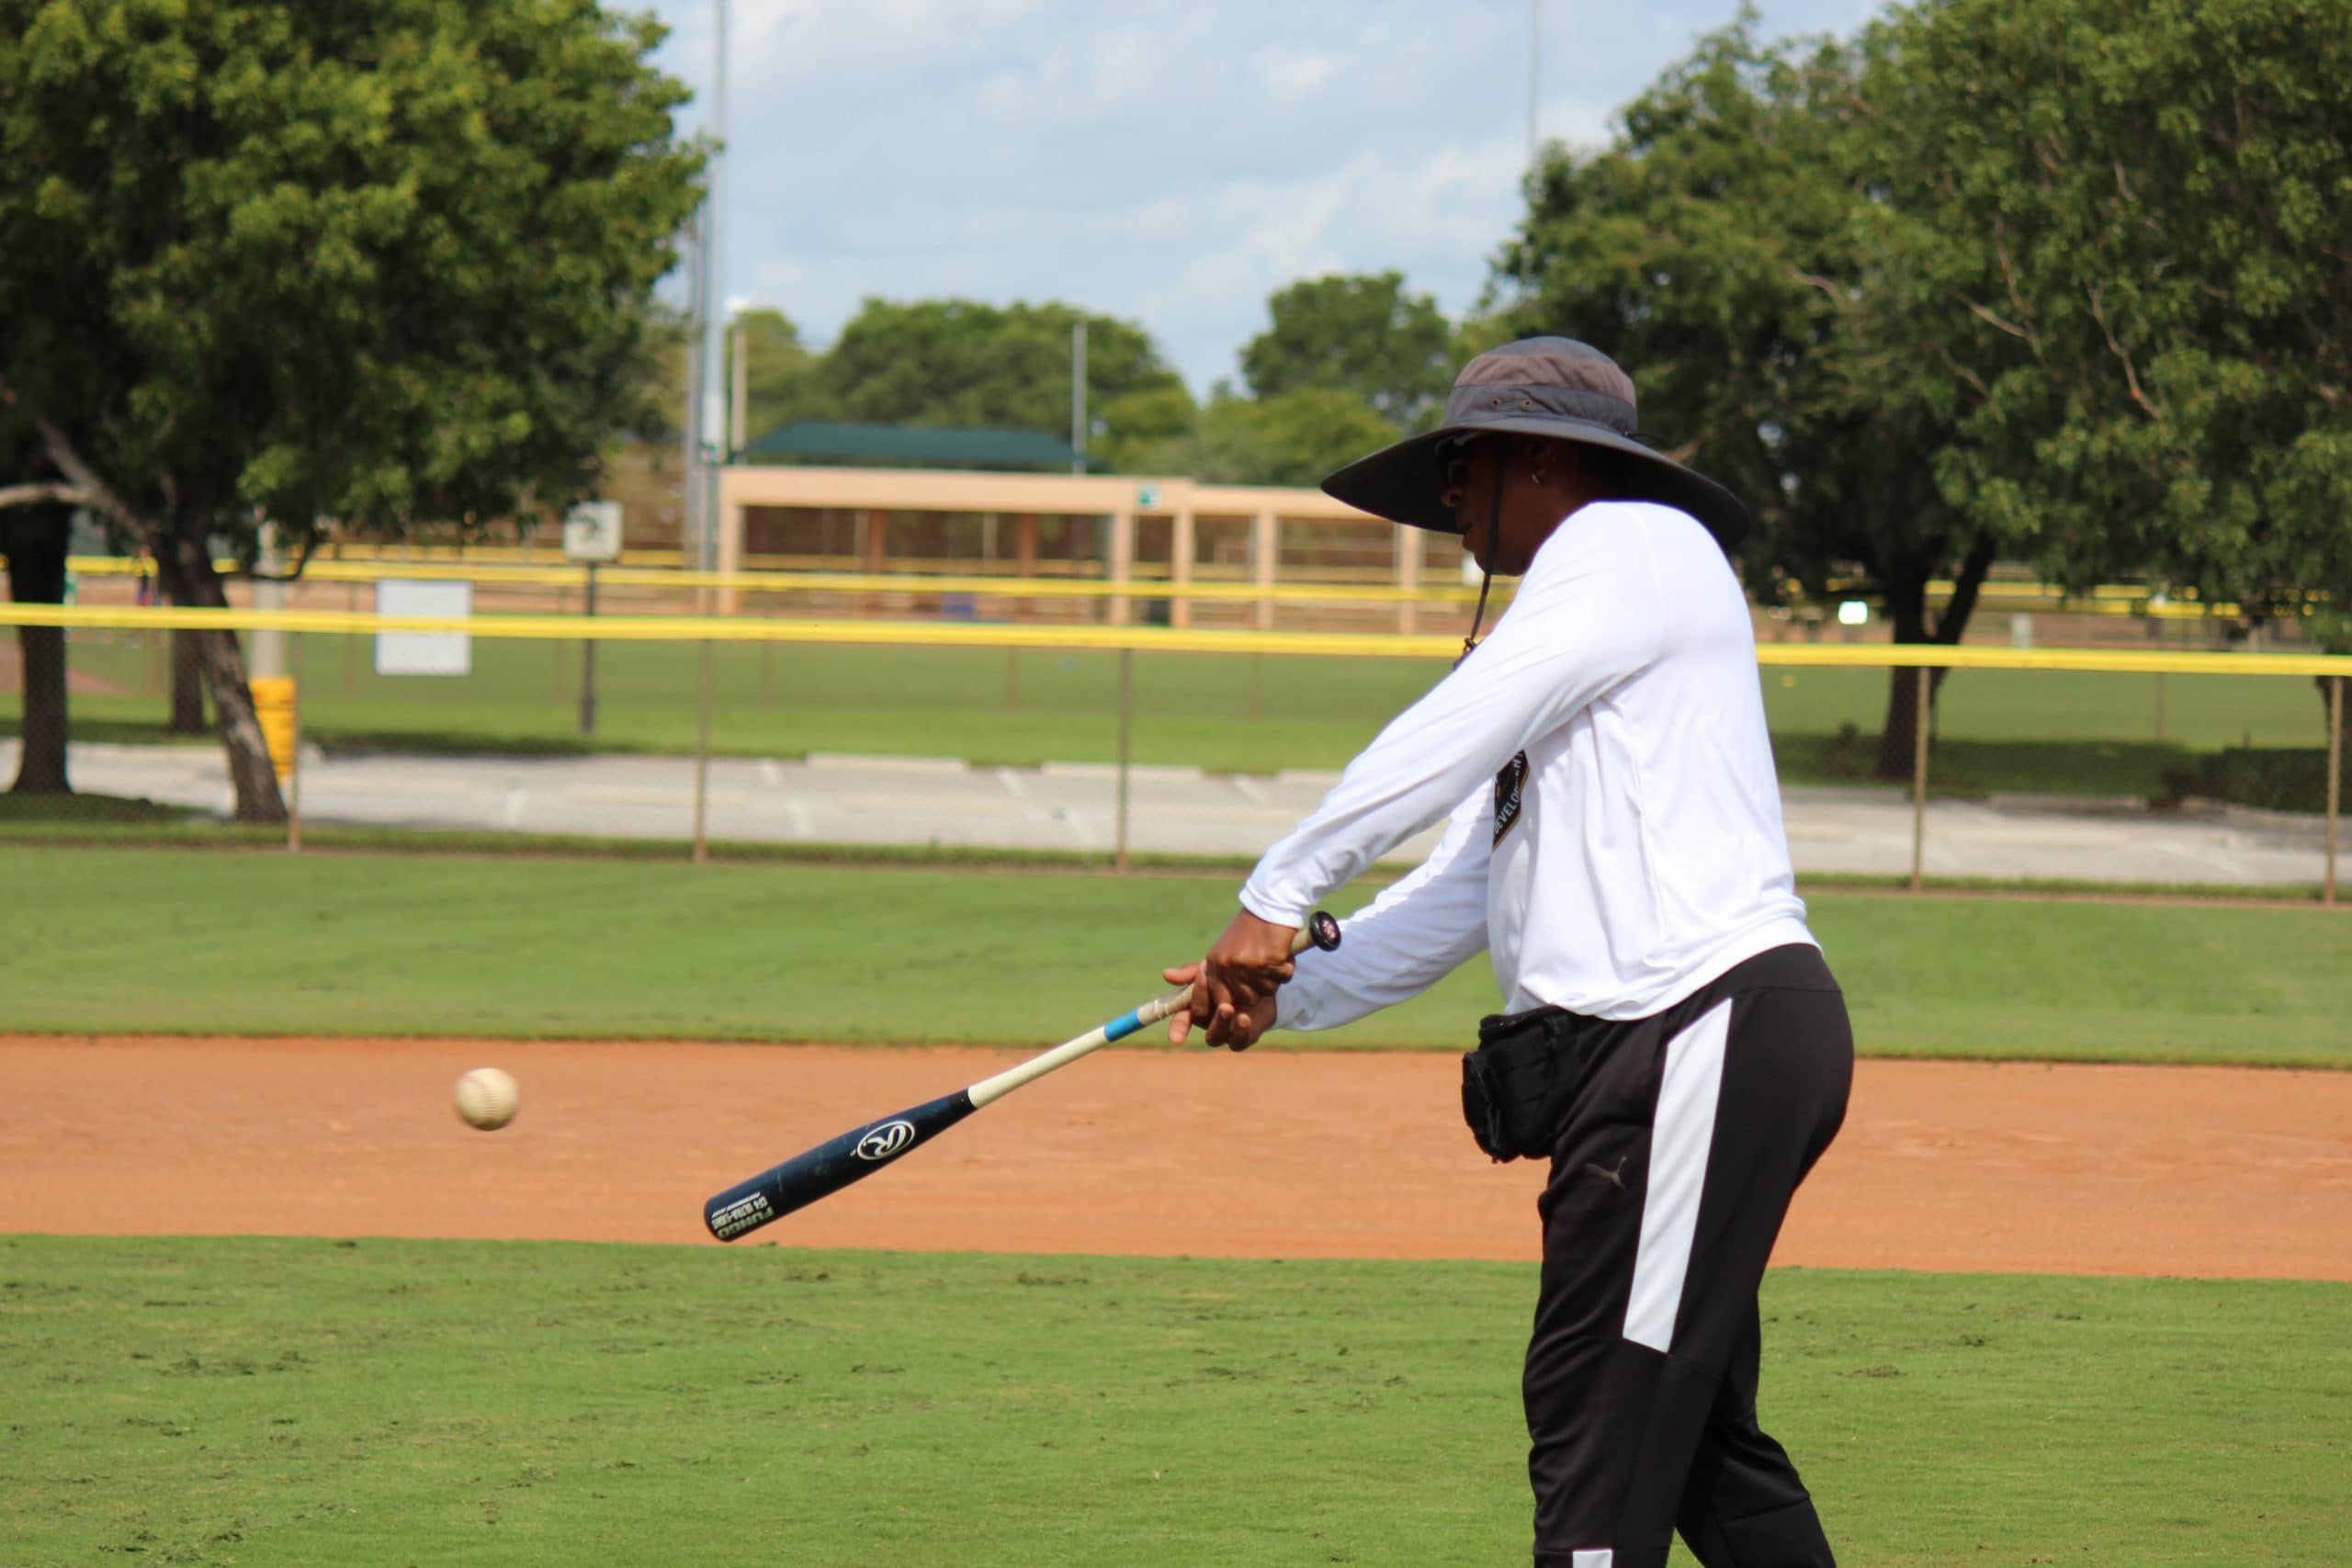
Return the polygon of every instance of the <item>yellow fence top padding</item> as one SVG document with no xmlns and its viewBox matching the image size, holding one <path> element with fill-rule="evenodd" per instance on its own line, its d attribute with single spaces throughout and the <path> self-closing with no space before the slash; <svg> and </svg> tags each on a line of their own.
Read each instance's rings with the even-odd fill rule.
<svg viewBox="0 0 2352 1568">
<path fill-rule="evenodd" d="M 1451 660 L 1461 647 L 1454 637 L 860 620 L 790 619 L 770 617 L 494 615 L 468 617 L 390 617 L 366 613 L 177 607 L 87 607 L 12 603 L 0 605 L 0 624 L 96 629 L 270 629 L 326 634 L 439 633 L 508 639 L 759 643 L 966 648 Z M 1760 665 L 1790 668 L 1940 668 L 2278 676 L 2352 676 L 2352 656 L 2301 655 L 1829 643 L 1763 643 L 1757 648 Z"/>
<path fill-rule="evenodd" d="M 1408 590 L 1380 584 L 1320 581 L 1261 585 L 1239 581 L 1196 581 L 1181 584 L 1159 578 L 1135 577 L 1123 583 L 1102 578 L 1021 578 L 976 574 L 871 573 L 755 570 L 708 572 L 650 564 L 600 565 L 595 578 L 600 586 L 730 591 L 738 593 L 961 594 L 1003 598 L 1161 599 L 1269 604 L 1466 604 L 1476 599 L 1476 588 L 1439 583 Z M 303 581 L 366 583 L 394 578 L 425 581 L 468 581 L 490 586 L 580 588 L 586 577 L 580 564 L 533 564 L 494 559 L 379 559 L 370 560 L 312 559 L 302 574 Z M 2194 620 L 2238 615 L 2241 607 L 2230 603 L 2201 603 L 2185 594 L 2156 604 L 2148 589 L 2109 584 L 2075 597 L 2039 582 L 1985 584 L 1978 603 L 1984 610 L 2022 606 L 2047 613 Z M 137 558 L 74 557 L 67 564 L 78 576 L 132 577 L 146 574 L 149 566 Z M 1509 602 L 1516 582 L 1508 579 L 1494 585 L 1498 602 Z M 221 575 L 234 577 L 241 570 L 237 562 L 215 562 Z M 1949 596 L 1951 583 L 1930 583 L 1931 592 Z"/>
<path fill-rule="evenodd" d="M 730 590 L 740 592 L 804 592 L 988 595 L 991 597 L 1177 599 L 1284 603 L 1462 604 L 1476 600 L 1476 589 L 1437 585 L 1408 591 L 1392 587 L 1338 583 L 1260 586 L 1244 582 L 1196 581 L 1181 585 L 1159 579 L 1135 578 L 1123 584 L 1102 579 L 1023 578 L 763 571 L 708 572 L 672 569 L 605 566 L 595 573 L 598 586 Z M 526 566 L 492 563 L 392 562 L 356 563 L 313 560 L 300 581 L 317 582 L 372 582 L 390 578 L 425 581 L 468 581 L 485 585 L 582 588 L 586 579 L 581 566 Z M 143 575 L 144 563 L 126 558 L 74 558 L 68 565 L 78 574 L 97 577 Z M 1497 597 L 1509 598 L 1509 584 L 1497 584 Z M 223 576 L 233 574 L 234 563 L 220 562 Z"/>
</svg>

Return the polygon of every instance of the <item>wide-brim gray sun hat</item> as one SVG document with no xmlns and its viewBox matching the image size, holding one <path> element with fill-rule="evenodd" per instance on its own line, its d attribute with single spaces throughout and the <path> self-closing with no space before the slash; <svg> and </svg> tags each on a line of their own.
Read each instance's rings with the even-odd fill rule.
<svg viewBox="0 0 2352 1568">
<path fill-rule="evenodd" d="M 1541 436 L 1611 454 L 1610 499 L 1653 501 L 1682 510 L 1705 525 L 1728 551 L 1752 525 L 1747 509 L 1727 489 L 1637 439 L 1635 390 L 1631 378 L 1606 355 L 1584 343 L 1563 337 L 1536 337 L 1511 342 L 1474 358 L 1456 378 L 1440 428 L 1405 439 L 1340 468 L 1322 481 L 1325 492 L 1379 517 L 1446 533 L 1462 532 L 1453 508 L 1444 500 L 1451 458 L 1464 438 L 1498 434 Z"/>
</svg>

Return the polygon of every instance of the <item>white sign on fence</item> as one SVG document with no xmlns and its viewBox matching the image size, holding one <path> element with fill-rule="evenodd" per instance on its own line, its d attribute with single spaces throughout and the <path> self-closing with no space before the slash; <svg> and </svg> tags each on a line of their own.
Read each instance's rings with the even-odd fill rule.
<svg viewBox="0 0 2352 1568">
<path fill-rule="evenodd" d="M 621 504 L 613 501 L 578 503 L 567 512 L 563 526 L 563 547 L 567 558 L 576 561 L 611 562 L 618 558 L 623 546 L 623 510 Z"/>
<path fill-rule="evenodd" d="M 470 637 L 466 633 L 380 633 L 376 638 L 375 670 L 379 675 L 467 675 L 470 673 Z M 465 581 L 434 581 L 386 579 L 376 583 L 376 611 L 379 615 L 446 618 L 470 617 L 472 585 Z"/>
</svg>

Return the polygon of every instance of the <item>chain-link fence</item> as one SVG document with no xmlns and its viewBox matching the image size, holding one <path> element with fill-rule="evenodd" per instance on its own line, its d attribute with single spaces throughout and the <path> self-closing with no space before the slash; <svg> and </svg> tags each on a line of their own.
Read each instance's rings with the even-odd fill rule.
<svg viewBox="0 0 2352 1568">
<path fill-rule="evenodd" d="M 241 803 L 209 703 L 189 680 L 188 625 L 240 626 L 250 663 L 281 662 L 288 681 L 255 686 L 285 761 L 282 795 L 311 845 L 558 847 L 571 852 L 727 856 L 883 845 L 1020 856 L 1250 858 L 1312 807 L 1350 756 L 1448 669 L 1450 638 L 922 622 L 854 624 L 780 617 L 477 617 L 436 622 L 311 610 L 264 613 L 20 605 L 0 615 L 63 626 L 71 794 L 15 793 L 0 807 L 0 831 L 14 836 L 274 840 L 288 829 L 237 824 Z M 1799 873 L 1929 886 L 1982 881 L 2308 891 L 2333 897 L 2342 785 L 2328 738 L 2352 660 L 2197 653 L 2076 652 L 1765 642 L 1760 674 Z M 0 665 L 0 764 L 13 779 L 46 733 L 14 660 Z M 389 637 L 438 637 L 451 673 L 422 674 Z"/>
</svg>

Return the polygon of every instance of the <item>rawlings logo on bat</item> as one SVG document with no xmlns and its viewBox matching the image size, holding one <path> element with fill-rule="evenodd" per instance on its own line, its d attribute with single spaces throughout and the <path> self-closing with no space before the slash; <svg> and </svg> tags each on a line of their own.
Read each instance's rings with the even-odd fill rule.
<svg viewBox="0 0 2352 1568">
<path fill-rule="evenodd" d="M 916 1140 L 916 1130 L 910 1121 L 895 1120 L 873 1128 L 860 1139 L 854 1151 L 856 1157 L 870 1162 L 880 1162 L 890 1158 L 902 1152 Z"/>
</svg>

